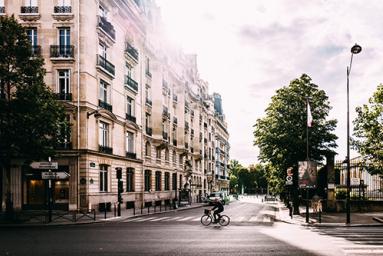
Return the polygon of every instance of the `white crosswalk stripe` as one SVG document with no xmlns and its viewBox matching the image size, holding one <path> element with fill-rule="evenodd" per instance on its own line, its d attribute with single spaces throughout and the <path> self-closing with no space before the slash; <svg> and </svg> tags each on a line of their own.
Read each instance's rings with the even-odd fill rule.
<svg viewBox="0 0 383 256">
<path fill-rule="evenodd" d="M 322 235 L 331 236 L 334 244 L 338 246 L 344 251 L 345 255 L 352 256 L 371 255 L 383 255 L 383 230 L 379 227 L 336 227 L 338 228 L 330 227 L 328 228 L 324 227 L 316 228 L 312 227 L 311 230 L 319 233 Z"/>
</svg>

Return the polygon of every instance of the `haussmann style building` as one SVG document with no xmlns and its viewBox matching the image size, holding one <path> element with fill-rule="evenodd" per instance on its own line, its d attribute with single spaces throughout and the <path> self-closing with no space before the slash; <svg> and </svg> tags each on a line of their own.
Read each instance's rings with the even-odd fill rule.
<svg viewBox="0 0 383 256">
<path fill-rule="evenodd" d="M 196 55 L 187 55 L 169 43 L 161 32 L 160 10 L 153 1 L 126 0 L 0 0 L 0 15 L 14 15 L 25 28 L 31 42 L 33 54 L 42 54 L 45 61 L 46 76 L 44 81 L 57 95 L 57 99 L 64 105 L 71 127 L 52 161 L 58 163 L 58 172 L 68 172 L 69 177 L 52 181 L 54 209 L 70 210 L 93 209 L 97 211 L 113 207 L 117 200 L 118 184 L 116 174 L 118 169 L 122 170 L 123 191 L 122 196 L 122 209 L 196 201 L 206 194 L 215 191 L 229 191 L 229 173 L 227 168 L 229 156 L 229 136 L 224 116 L 221 95 L 209 93 L 208 83 L 199 77 Z M 5 209 L 6 186 L 10 188 L 14 210 L 47 209 L 47 180 L 42 178 L 40 170 L 24 165 L 12 165 L 11 178 L 8 182 L 0 174 L 2 187 L 1 210 Z"/>
</svg>

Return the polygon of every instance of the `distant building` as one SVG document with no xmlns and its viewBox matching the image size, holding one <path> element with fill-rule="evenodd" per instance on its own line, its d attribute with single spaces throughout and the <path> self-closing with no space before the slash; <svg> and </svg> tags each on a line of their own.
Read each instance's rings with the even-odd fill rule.
<svg viewBox="0 0 383 256">
<path fill-rule="evenodd" d="M 58 162 L 59 170 L 70 173 L 69 179 L 53 181 L 53 196 L 55 208 L 67 210 L 90 209 L 100 210 L 105 202 L 112 206 L 117 200 L 117 187 L 116 168 L 122 168 L 123 194 L 123 209 L 133 205 L 137 208 L 154 203 L 159 204 L 170 204 L 178 198 L 180 189 L 188 188 L 191 193 L 191 200 L 198 200 L 199 196 L 214 190 L 228 190 L 229 179 L 227 166 L 229 155 L 228 133 L 222 110 L 222 100 L 219 94 L 209 95 L 208 84 L 198 76 L 196 55 L 184 55 L 180 50 L 167 43 L 161 32 L 158 7 L 150 0 L 52 1 L 15 1 L 5 0 L 0 8 L 0 15 L 14 15 L 25 28 L 31 41 L 34 53 L 42 55 L 45 61 L 46 76 L 44 81 L 57 94 L 57 98 L 65 107 L 71 128 L 52 161 Z M 41 171 L 15 165 L 12 170 L 11 189 L 14 209 L 41 209 L 47 207 L 47 181 L 42 179 Z M 5 199 L 4 195 L 1 199 L 4 211 Z"/>
</svg>

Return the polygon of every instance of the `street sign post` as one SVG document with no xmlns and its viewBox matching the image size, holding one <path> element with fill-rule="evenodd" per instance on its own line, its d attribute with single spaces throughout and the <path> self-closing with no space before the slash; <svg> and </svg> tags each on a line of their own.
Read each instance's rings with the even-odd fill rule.
<svg viewBox="0 0 383 256">
<path fill-rule="evenodd" d="M 67 179 L 70 175 L 69 173 L 65 172 L 42 172 L 41 175 L 42 179 L 55 179 L 53 180 L 62 179 Z"/>
<path fill-rule="evenodd" d="M 58 162 L 32 162 L 30 165 L 31 168 L 36 169 L 42 169 L 47 170 L 58 169 Z"/>
</svg>

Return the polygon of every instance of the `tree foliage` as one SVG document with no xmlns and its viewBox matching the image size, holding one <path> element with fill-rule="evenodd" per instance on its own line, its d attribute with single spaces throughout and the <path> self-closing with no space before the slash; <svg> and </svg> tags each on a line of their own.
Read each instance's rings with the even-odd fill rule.
<svg viewBox="0 0 383 256">
<path fill-rule="evenodd" d="M 337 146 L 335 141 L 337 137 L 333 132 L 336 126 L 337 120 L 327 120 L 328 115 L 331 108 L 325 92 L 319 89 L 317 85 L 313 83 L 308 75 L 304 74 L 299 78 L 291 81 L 289 85 L 277 90 L 266 110 L 266 116 L 256 121 L 254 132 L 254 145 L 258 146 L 260 150 L 259 158 L 262 162 L 271 164 L 272 168 L 275 172 L 273 177 L 279 177 L 279 183 L 285 176 L 287 168 L 292 167 L 297 170 L 298 161 L 302 161 L 306 160 L 306 135 L 307 117 L 306 104 L 307 98 L 309 99 L 313 121 L 313 125 L 309 130 L 309 159 L 316 161 L 322 161 L 325 155 L 334 150 Z"/>
<path fill-rule="evenodd" d="M 66 126 L 64 107 L 56 100 L 53 92 L 45 85 L 44 80 L 45 71 L 43 67 L 44 62 L 41 56 L 33 55 L 31 45 L 23 27 L 12 17 L 4 16 L 0 18 L 0 167 L 8 168 L 12 159 L 21 159 L 28 162 L 28 161 L 41 159 L 53 154 L 55 145 L 61 140 L 64 135 L 59 133 L 60 128 Z"/>
<path fill-rule="evenodd" d="M 356 108 L 357 117 L 354 121 L 354 134 L 357 138 L 352 141 L 353 146 L 356 148 L 363 157 L 364 163 L 370 173 L 374 174 L 378 173 L 383 174 L 383 85 L 379 84 L 376 91 L 370 99 L 368 104 Z"/>
</svg>

